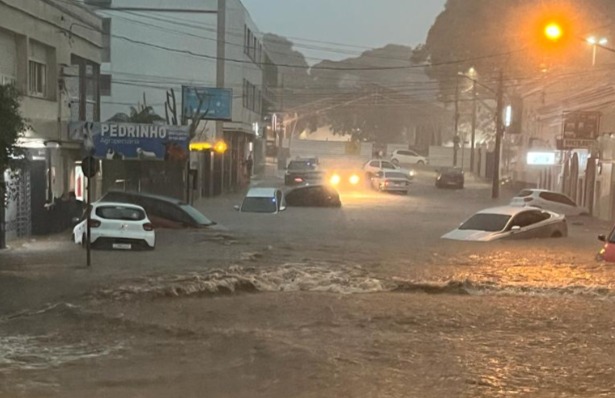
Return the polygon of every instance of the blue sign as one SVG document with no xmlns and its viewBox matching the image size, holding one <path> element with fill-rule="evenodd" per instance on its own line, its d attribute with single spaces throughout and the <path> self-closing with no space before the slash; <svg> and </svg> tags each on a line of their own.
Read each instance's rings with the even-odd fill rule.
<svg viewBox="0 0 615 398">
<path fill-rule="evenodd" d="M 120 160 L 138 159 L 145 160 L 162 160 L 187 161 L 189 154 L 189 136 L 188 127 L 148 124 L 117 123 L 111 122 L 70 122 L 69 127 L 69 135 L 71 139 L 82 142 L 85 154 L 99 159 Z"/>
<path fill-rule="evenodd" d="M 233 95 L 231 89 L 227 89 L 199 87 L 182 86 L 182 98 L 183 116 L 186 118 L 192 118 L 199 114 L 203 115 L 202 119 L 215 120 L 232 120 L 232 105 Z"/>
</svg>

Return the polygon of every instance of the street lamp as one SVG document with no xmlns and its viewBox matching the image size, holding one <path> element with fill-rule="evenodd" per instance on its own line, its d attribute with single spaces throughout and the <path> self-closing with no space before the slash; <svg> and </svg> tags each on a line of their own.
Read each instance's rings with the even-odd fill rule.
<svg viewBox="0 0 615 398">
<path fill-rule="evenodd" d="M 587 41 L 592 47 L 592 66 L 595 66 L 596 63 L 597 47 L 606 45 L 609 41 L 605 38 L 601 38 L 599 39 L 593 36 L 587 39 Z"/>
</svg>

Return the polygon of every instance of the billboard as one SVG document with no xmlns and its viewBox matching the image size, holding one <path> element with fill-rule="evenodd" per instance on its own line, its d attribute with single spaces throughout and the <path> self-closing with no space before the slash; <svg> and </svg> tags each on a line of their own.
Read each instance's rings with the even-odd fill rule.
<svg viewBox="0 0 615 398">
<path fill-rule="evenodd" d="M 556 156 L 555 152 L 528 152 L 527 157 L 527 165 L 535 165 L 550 166 L 556 164 Z"/>
<path fill-rule="evenodd" d="M 232 101 L 233 97 L 231 89 L 212 88 L 204 87 L 182 86 L 182 114 L 183 118 L 192 118 L 199 113 L 204 115 L 202 119 L 213 120 L 232 120 Z M 201 106 L 199 112 L 199 103 Z"/>
<path fill-rule="evenodd" d="M 82 142 L 86 155 L 91 155 L 98 159 L 121 160 L 139 159 L 144 160 L 163 160 L 186 161 L 188 157 L 189 132 L 187 126 L 177 126 L 106 122 L 70 122 L 69 127 L 69 137 L 74 140 Z"/>
</svg>

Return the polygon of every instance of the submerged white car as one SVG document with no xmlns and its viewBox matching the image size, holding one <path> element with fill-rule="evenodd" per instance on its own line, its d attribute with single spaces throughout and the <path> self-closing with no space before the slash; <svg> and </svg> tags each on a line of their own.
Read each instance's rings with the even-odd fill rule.
<svg viewBox="0 0 615 398">
<path fill-rule="evenodd" d="M 442 236 L 443 239 L 470 241 L 491 241 L 501 239 L 521 239 L 566 237 L 568 233 L 566 216 L 549 211 L 530 207 L 504 206 L 482 210 L 476 213 L 456 229 Z"/>
<path fill-rule="evenodd" d="M 264 213 L 277 214 L 286 210 L 286 205 L 284 193 L 280 189 L 271 187 L 258 187 L 249 189 L 241 205 L 234 206 L 237 211 L 244 213 Z"/>
<path fill-rule="evenodd" d="M 579 206 L 571 199 L 567 196 L 561 193 L 542 189 L 525 189 L 521 191 L 511 200 L 510 205 L 517 206 L 530 206 L 544 209 L 569 216 L 572 216 L 588 214 L 587 209 Z"/>
<path fill-rule="evenodd" d="M 155 230 L 144 209 L 140 206 L 125 203 L 109 202 L 96 202 L 90 206 L 90 242 L 92 247 L 96 247 L 126 250 L 141 248 L 154 250 L 156 241 Z M 73 239 L 76 244 L 86 245 L 87 241 L 87 211 L 73 230 Z"/>
</svg>

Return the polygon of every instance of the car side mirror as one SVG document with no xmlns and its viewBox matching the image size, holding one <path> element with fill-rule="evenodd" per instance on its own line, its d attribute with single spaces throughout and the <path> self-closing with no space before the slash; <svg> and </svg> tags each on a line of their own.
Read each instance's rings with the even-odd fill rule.
<svg viewBox="0 0 615 398">
<path fill-rule="evenodd" d="M 517 232 L 521 231 L 521 227 L 517 225 L 514 225 L 511 229 L 512 232 Z"/>
<path fill-rule="evenodd" d="M 240 206 L 238 205 L 234 205 L 233 207 L 236 211 L 240 211 Z"/>
<path fill-rule="evenodd" d="M 72 225 L 75 226 L 80 223 L 80 218 L 78 217 L 73 217 L 71 220 Z"/>
<path fill-rule="evenodd" d="M 598 236 L 598 240 L 603 241 L 601 242 L 606 242 L 606 236 L 602 234 Z"/>
</svg>

